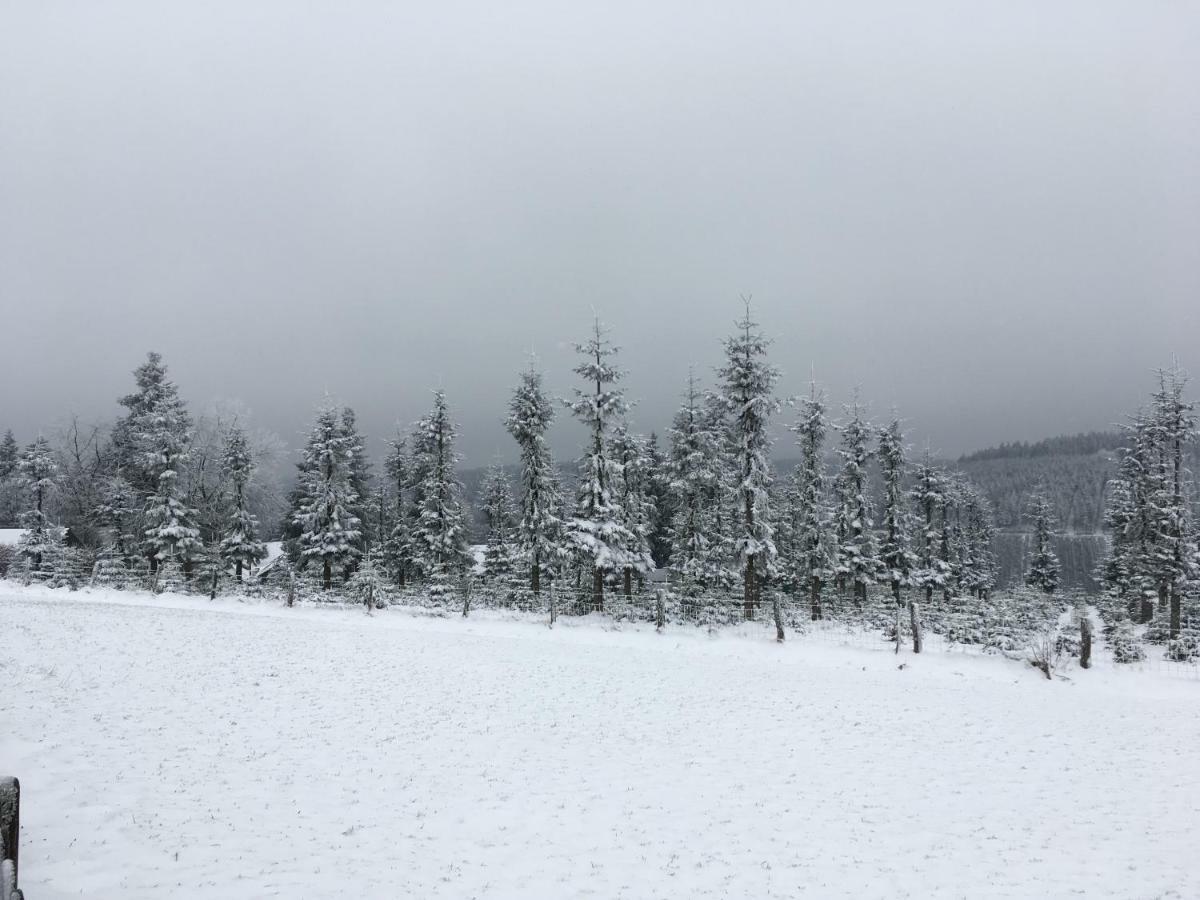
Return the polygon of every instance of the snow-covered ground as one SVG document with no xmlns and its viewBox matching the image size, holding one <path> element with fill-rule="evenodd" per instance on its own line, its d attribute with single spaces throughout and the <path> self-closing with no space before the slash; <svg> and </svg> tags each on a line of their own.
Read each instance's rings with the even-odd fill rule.
<svg viewBox="0 0 1200 900">
<path fill-rule="evenodd" d="M 1049 683 L 1029 668 L 1001 659 L 931 653 L 919 657 L 798 640 L 776 646 L 765 631 L 716 636 L 677 628 L 664 633 L 565 618 L 555 630 L 527 621 L 265 606 L 187 598 L 56 592 L 0 584 L 0 768 L 23 782 L 21 881 L 30 900 L 65 898 L 716 897 L 1200 897 L 1195 835 L 1200 827 L 1200 688 L 1195 681 L 1101 669 Z"/>
</svg>

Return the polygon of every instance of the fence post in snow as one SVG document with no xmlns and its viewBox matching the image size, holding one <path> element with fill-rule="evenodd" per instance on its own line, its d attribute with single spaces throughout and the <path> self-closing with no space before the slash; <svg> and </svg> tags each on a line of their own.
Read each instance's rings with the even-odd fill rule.
<svg viewBox="0 0 1200 900">
<path fill-rule="evenodd" d="M 555 622 L 557 617 L 556 598 L 556 583 L 554 579 L 551 579 L 549 589 L 549 598 L 550 616 L 549 625 L 552 627 Z"/>
<path fill-rule="evenodd" d="M 780 590 L 772 590 L 772 605 L 774 621 L 776 629 L 776 638 L 777 642 L 783 642 L 785 639 L 785 635 L 781 613 Z"/>
<path fill-rule="evenodd" d="M 913 652 L 917 654 L 921 653 L 923 643 L 922 636 L 922 632 L 917 602 L 911 599 L 908 604 L 910 613 L 910 621 L 913 634 Z"/>
<path fill-rule="evenodd" d="M 1090 615 L 1086 609 L 1081 613 L 1080 620 L 1080 664 L 1082 668 L 1086 669 L 1090 668 L 1091 663 L 1092 641 L 1092 626 Z"/>
<path fill-rule="evenodd" d="M 655 608 L 656 622 L 656 630 L 662 631 L 665 626 L 665 604 L 664 595 L 665 593 L 663 589 L 656 590 L 656 604 Z"/>
<path fill-rule="evenodd" d="M 12 884 L 0 884 L 6 898 L 19 894 L 9 894 L 9 890 L 16 891 L 18 862 L 19 836 L 20 787 L 18 779 L 14 777 L 2 777 L 0 781 L 0 861 L 5 861 L 6 865 L 5 875 Z M 7 861 L 11 861 L 11 877 L 7 865 Z"/>
</svg>

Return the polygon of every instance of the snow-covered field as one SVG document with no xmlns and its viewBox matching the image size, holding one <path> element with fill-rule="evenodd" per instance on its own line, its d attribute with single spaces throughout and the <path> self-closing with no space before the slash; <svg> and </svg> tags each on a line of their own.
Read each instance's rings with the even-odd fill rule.
<svg viewBox="0 0 1200 900">
<path fill-rule="evenodd" d="M 552 631 L 535 622 L 249 605 L 184 598 L 55 592 L 0 587 L 0 768 L 23 782 L 21 881 L 30 900 L 65 898 L 718 897 L 1200 897 L 1200 721 L 1196 681 L 1101 669 L 1052 683 L 1010 660 L 930 653 L 920 657 L 798 641 L 776 646 L 767 636 L 653 631 L 566 620 Z"/>
</svg>

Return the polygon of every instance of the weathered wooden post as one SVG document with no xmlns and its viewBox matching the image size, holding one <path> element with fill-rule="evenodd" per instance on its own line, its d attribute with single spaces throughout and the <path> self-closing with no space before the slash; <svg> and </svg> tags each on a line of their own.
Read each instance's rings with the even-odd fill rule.
<svg viewBox="0 0 1200 900">
<path fill-rule="evenodd" d="M 288 577 L 287 604 L 289 608 L 294 606 L 296 590 L 296 580 L 295 571 L 289 568 Z"/>
<path fill-rule="evenodd" d="M 772 591 L 772 598 L 773 614 L 776 631 L 776 638 L 777 642 L 784 642 L 785 638 L 785 634 L 782 619 L 780 597 L 780 591 L 776 589 Z"/>
<path fill-rule="evenodd" d="M 4 881 L 0 884 L 5 900 L 11 896 L 19 897 L 17 890 L 17 879 L 19 839 L 20 784 L 16 777 L 1 777 L 0 782 L 0 860 L 5 861 Z"/>
<path fill-rule="evenodd" d="M 556 621 L 557 616 L 556 597 L 556 579 L 550 579 L 549 597 L 550 615 L 549 625 L 552 627 Z"/>
<path fill-rule="evenodd" d="M 913 652 L 918 655 L 922 650 L 923 643 L 922 632 L 918 608 L 916 601 L 910 600 L 908 605 L 910 614 L 910 622 L 913 634 Z"/>
<path fill-rule="evenodd" d="M 1082 668 L 1086 669 L 1090 668 L 1091 662 L 1092 640 L 1092 624 L 1089 615 L 1085 609 L 1080 617 L 1080 664 Z"/>
<path fill-rule="evenodd" d="M 665 591 L 661 588 L 656 591 L 656 604 L 655 608 L 656 620 L 656 630 L 661 632 L 665 626 L 665 601 L 664 599 Z"/>
</svg>

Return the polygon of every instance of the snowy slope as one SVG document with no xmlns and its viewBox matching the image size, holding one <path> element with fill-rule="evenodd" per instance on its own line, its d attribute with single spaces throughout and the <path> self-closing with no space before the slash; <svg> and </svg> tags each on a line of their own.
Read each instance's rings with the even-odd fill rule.
<svg viewBox="0 0 1200 900">
<path fill-rule="evenodd" d="M 57 593 L 0 586 L 0 769 L 20 775 L 24 786 L 22 880 L 29 898 L 507 897 L 1196 897 L 1200 892 L 1193 842 L 1200 820 L 1196 682 L 1101 670 L 1053 683 L 1009 661 L 937 654 L 896 659 L 888 652 L 674 630 L 666 634 L 566 620 L 553 631 L 535 623 L 305 608 L 291 610 L 193 599 Z"/>
</svg>

